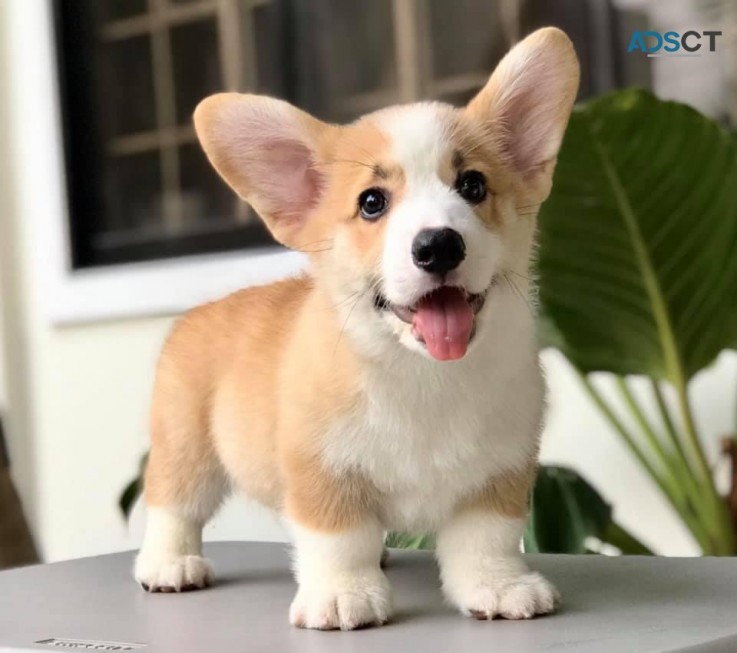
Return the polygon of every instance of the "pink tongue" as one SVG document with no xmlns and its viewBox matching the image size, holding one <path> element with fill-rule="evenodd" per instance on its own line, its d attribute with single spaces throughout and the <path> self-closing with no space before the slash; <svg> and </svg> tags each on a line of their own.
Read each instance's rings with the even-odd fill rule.
<svg viewBox="0 0 737 653">
<path fill-rule="evenodd" d="M 431 356 L 439 361 L 462 359 L 467 350 L 472 330 L 474 317 L 473 311 L 462 290 L 450 287 L 442 287 L 424 298 L 417 306 L 413 321 L 414 330 L 421 335 Z"/>
</svg>

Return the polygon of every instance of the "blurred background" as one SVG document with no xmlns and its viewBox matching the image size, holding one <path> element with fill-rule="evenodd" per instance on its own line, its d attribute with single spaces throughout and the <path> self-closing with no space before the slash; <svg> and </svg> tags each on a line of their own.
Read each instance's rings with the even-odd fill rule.
<svg viewBox="0 0 737 653">
<path fill-rule="evenodd" d="M 0 0 L 0 406 L 6 454 L 2 490 L 9 497 L 13 480 L 40 556 L 47 562 L 138 547 L 144 522 L 140 505 L 126 523 L 117 502 L 147 448 L 147 412 L 157 354 L 174 318 L 191 306 L 249 284 L 266 282 L 301 269 L 303 259 L 276 247 L 247 206 L 239 202 L 209 167 L 196 141 L 190 117 L 199 99 L 219 90 L 253 91 L 283 97 L 325 119 L 343 121 L 388 104 L 432 98 L 462 104 L 475 93 L 511 44 L 540 25 L 558 25 L 572 37 L 583 65 L 581 101 L 624 86 L 642 86 L 662 98 L 683 101 L 726 126 L 737 126 L 737 2 L 728 0 L 57 0 Z M 587 398 L 561 354 L 550 349 L 542 354 L 551 389 L 549 418 L 543 439 L 543 461 L 568 465 L 583 473 L 613 506 L 618 521 L 660 554 L 693 555 L 700 550 L 683 525 Z M 696 377 L 691 388 L 696 416 L 710 438 L 704 445 L 714 459 L 718 437 L 734 431 L 737 356 L 725 352 L 713 367 Z M 722 30 L 715 56 L 685 59 L 626 53 L 633 30 Z M 237 496 L 205 531 L 206 539 L 285 539 L 285 533 L 271 515 Z"/>
</svg>

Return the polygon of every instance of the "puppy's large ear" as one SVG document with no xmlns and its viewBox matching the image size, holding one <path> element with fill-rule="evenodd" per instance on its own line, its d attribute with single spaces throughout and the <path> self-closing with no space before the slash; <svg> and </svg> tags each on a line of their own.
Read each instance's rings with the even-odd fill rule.
<svg viewBox="0 0 737 653">
<path fill-rule="evenodd" d="M 194 121 L 197 134 L 210 161 L 218 172 L 243 200 L 249 202 L 262 218 L 276 239 L 289 247 L 297 247 L 298 237 L 311 211 L 317 204 L 323 189 L 324 179 L 315 166 L 320 151 L 330 127 L 284 101 L 261 96 L 232 93 L 223 93 L 208 97 L 199 104 L 194 113 Z"/>
<path fill-rule="evenodd" d="M 466 110 L 485 125 L 488 135 L 500 145 L 502 155 L 529 183 L 542 184 L 541 190 L 547 194 L 555 161 L 578 89 L 580 73 L 578 61 L 571 40 L 558 28 L 545 28 L 536 31 L 517 44 L 501 61 L 485 86 L 469 104 Z"/>
</svg>

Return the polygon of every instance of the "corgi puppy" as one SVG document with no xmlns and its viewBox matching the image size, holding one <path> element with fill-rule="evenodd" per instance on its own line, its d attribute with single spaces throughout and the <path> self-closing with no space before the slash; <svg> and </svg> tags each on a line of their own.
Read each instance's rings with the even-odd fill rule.
<svg viewBox="0 0 737 653">
<path fill-rule="evenodd" d="M 549 194 L 555 161 L 578 88 L 579 64 L 570 40 L 559 30 L 546 27 L 525 38 L 504 57 L 484 88 L 463 109 L 432 102 L 386 108 L 344 126 L 325 123 L 278 99 L 225 92 L 205 99 L 193 114 L 197 134 L 213 166 L 238 195 L 253 206 L 279 243 L 308 254 L 311 270 L 304 276 L 245 290 L 193 310 L 177 322 L 162 352 L 153 396 L 150 457 L 145 477 L 146 535 L 135 568 L 135 578 L 148 591 L 170 592 L 201 588 L 213 582 L 213 569 L 202 556 L 202 528 L 233 488 L 280 513 L 295 539 L 294 568 L 298 589 L 288 616 L 295 627 L 348 630 L 388 622 L 392 611 L 389 584 L 380 566 L 386 531 L 434 532 L 443 593 L 462 613 L 481 619 L 523 619 L 553 611 L 558 596 L 549 582 L 526 566 L 519 549 L 536 468 L 545 390 L 536 347 L 529 267 L 539 206 Z"/>
</svg>

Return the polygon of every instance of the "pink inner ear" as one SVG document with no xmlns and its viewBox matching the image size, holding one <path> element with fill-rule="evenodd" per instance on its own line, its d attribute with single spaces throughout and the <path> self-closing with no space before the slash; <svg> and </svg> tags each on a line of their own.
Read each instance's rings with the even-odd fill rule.
<svg viewBox="0 0 737 653">
<path fill-rule="evenodd" d="M 258 194 L 264 209 L 272 214 L 274 218 L 292 221 L 301 217 L 317 203 L 321 190 L 321 177 L 312 167 L 313 155 L 307 146 L 296 140 L 279 138 L 273 139 L 265 139 L 251 138 L 251 150 L 248 154 L 250 183 Z"/>
<path fill-rule="evenodd" d="M 553 67 L 547 65 L 543 57 L 539 56 L 533 60 L 525 62 L 526 66 L 523 71 L 516 71 L 516 78 L 509 84 L 509 88 L 500 99 L 497 118 L 506 136 L 503 140 L 503 147 L 517 169 L 526 174 L 535 171 L 555 156 L 559 147 L 565 122 L 561 123 L 561 115 L 560 106 L 564 99 L 561 95 L 560 82 Z"/>
</svg>

